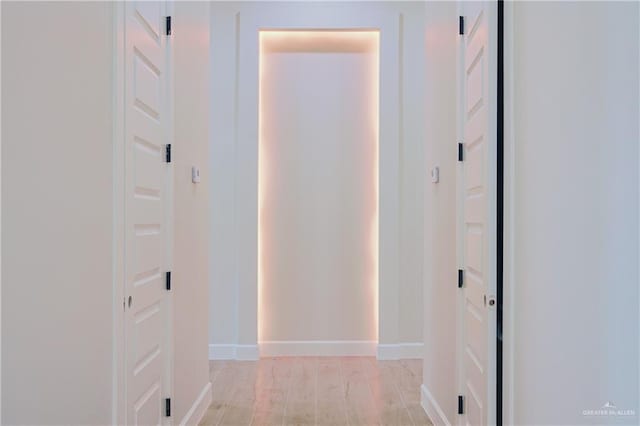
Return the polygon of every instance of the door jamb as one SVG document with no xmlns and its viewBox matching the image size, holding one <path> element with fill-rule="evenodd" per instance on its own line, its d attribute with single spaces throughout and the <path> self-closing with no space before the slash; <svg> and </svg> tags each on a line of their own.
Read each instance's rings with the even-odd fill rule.
<svg viewBox="0 0 640 426">
<path fill-rule="evenodd" d="M 465 92 L 464 91 L 463 79 L 464 73 L 461 65 L 464 59 L 464 40 L 462 35 L 457 35 L 456 50 L 456 140 L 452 141 L 455 145 L 450 148 L 458 150 L 458 143 L 463 140 L 464 130 L 464 123 L 461 105 L 463 105 Z M 455 237 L 456 257 L 456 270 L 463 269 L 464 264 L 463 259 L 462 241 L 463 217 L 461 206 L 463 202 L 463 193 L 460 188 L 463 181 L 464 171 L 462 163 L 459 161 L 456 162 L 455 210 L 456 214 Z M 456 341 L 455 346 L 456 350 L 455 371 L 455 388 L 458 395 L 461 395 L 464 388 L 462 369 L 463 357 L 462 359 L 461 349 L 463 345 L 463 329 L 461 317 L 463 306 L 464 297 L 462 291 L 456 291 L 456 303 L 455 310 L 456 324 L 455 337 Z M 462 15 L 462 6 L 458 0 L 456 10 L 456 19 Z M 457 415 L 453 423 L 457 425 L 461 424 L 460 416 Z M 455 394 L 450 397 L 455 398 Z"/>
<path fill-rule="evenodd" d="M 174 370 L 175 364 L 174 343 L 175 339 L 174 318 L 174 290 L 166 290 L 166 304 L 167 312 L 166 316 L 165 345 L 166 355 L 164 372 L 165 376 L 165 394 L 162 399 L 170 398 L 171 403 L 171 417 L 164 417 L 164 424 L 169 425 L 173 424 L 175 419 L 175 403 Z M 175 115 L 174 106 L 175 102 L 174 79 L 174 47 L 173 36 L 163 31 L 163 36 L 166 43 L 164 47 L 166 55 L 165 72 L 166 76 L 165 83 L 165 108 L 167 119 L 165 133 L 166 144 L 171 144 L 171 148 L 176 148 L 175 127 L 174 119 Z M 165 206 L 166 231 L 165 248 L 165 259 L 166 271 L 173 271 L 174 225 L 174 176 L 175 170 L 174 163 L 168 163 L 167 168 L 165 186 L 166 193 Z M 175 22 L 174 11 L 174 5 L 172 0 L 161 0 L 165 17 L 170 15 Z M 166 22 L 163 16 L 162 23 Z"/>
<path fill-rule="evenodd" d="M 503 70 L 502 92 L 503 110 L 502 134 L 503 140 L 503 162 L 502 166 L 503 180 L 502 190 L 503 194 L 503 221 L 502 225 L 503 237 L 502 254 L 503 258 L 502 281 L 502 349 L 502 408 L 501 413 L 503 424 L 514 424 L 514 374 L 515 352 L 514 346 L 515 292 L 515 260 L 513 252 L 515 245 L 515 183 L 514 160 L 516 151 L 514 129 L 514 64 L 514 2 L 504 2 L 501 24 L 503 57 L 500 65 Z"/>
<path fill-rule="evenodd" d="M 503 256 L 504 238 L 504 0 L 497 0 L 497 115 L 497 125 L 496 129 L 497 143 L 497 200 L 496 247 L 497 251 L 496 256 L 496 296 L 497 302 L 496 325 L 496 426 L 502 426 L 503 422 L 503 345 L 503 286 L 504 260 Z"/>
<path fill-rule="evenodd" d="M 126 280 L 125 271 L 125 238 L 124 215 L 125 188 L 124 175 L 125 129 L 124 125 L 125 109 L 124 83 L 125 79 L 125 6 L 123 2 L 114 2 L 111 9 L 113 17 L 112 38 L 113 48 L 112 83 L 113 95 L 112 99 L 113 129 L 113 179 L 112 266 L 113 271 L 112 342 L 112 423 L 124 425 L 126 421 L 126 405 L 125 400 L 126 394 L 125 367 L 124 363 L 125 353 L 124 289 Z"/>
</svg>

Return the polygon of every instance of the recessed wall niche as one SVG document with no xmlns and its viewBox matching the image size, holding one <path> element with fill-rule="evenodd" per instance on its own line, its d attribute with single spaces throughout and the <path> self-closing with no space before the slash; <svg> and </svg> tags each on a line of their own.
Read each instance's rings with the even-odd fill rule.
<svg viewBox="0 0 640 426">
<path fill-rule="evenodd" d="M 258 293 L 258 340 L 262 342 L 339 341 L 376 342 L 378 337 L 378 235 L 379 209 L 378 180 L 379 110 L 379 32 L 355 30 L 273 31 L 260 31 L 259 86 L 259 136 Z"/>
</svg>

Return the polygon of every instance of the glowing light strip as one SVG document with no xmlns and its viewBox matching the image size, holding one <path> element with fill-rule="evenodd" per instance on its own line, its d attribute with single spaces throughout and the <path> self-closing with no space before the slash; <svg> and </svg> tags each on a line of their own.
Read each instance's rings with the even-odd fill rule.
<svg viewBox="0 0 640 426">
<path fill-rule="evenodd" d="M 379 212 L 380 208 L 379 187 L 379 159 L 380 145 L 379 141 L 380 127 L 379 107 L 380 91 L 380 33 L 377 31 L 373 33 L 375 36 L 375 51 L 373 69 L 374 77 L 372 80 L 372 93 L 374 93 L 374 100 L 371 112 L 374 125 L 375 144 L 374 167 L 375 209 L 374 217 L 371 234 L 372 238 L 371 245 L 372 251 L 371 255 L 374 260 L 374 268 L 372 284 L 374 304 L 373 314 L 374 318 L 374 339 L 377 343 L 379 335 L 379 232 Z"/>
</svg>

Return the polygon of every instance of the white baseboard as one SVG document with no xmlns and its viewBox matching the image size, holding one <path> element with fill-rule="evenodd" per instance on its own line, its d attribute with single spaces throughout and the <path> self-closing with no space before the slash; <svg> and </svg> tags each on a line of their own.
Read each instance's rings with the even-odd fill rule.
<svg viewBox="0 0 640 426">
<path fill-rule="evenodd" d="M 236 345 L 236 360 L 252 361 L 259 360 L 260 354 L 259 349 L 257 345 Z"/>
<path fill-rule="evenodd" d="M 260 355 L 268 357 L 279 356 L 374 356 L 376 352 L 376 341 L 264 341 L 259 343 L 260 351 Z"/>
<path fill-rule="evenodd" d="M 215 344 L 209 344 L 209 360 L 257 360 L 261 356 L 376 356 L 380 360 L 419 359 L 423 358 L 423 343 L 378 344 L 374 341 L 264 341 L 257 345 Z"/>
<path fill-rule="evenodd" d="M 377 359 L 382 360 L 416 359 L 421 359 L 424 357 L 423 350 L 424 346 L 423 343 L 401 343 L 397 344 L 377 344 Z"/>
<path fill-rule="evenodd" d="M 232 344 L 209 344 L 209 360 L 236 360 L 236 345 Z"/>
<path fill-rule="evenodd" d="M 212 386 L 211 382 L 207 382 L 207 383 L 188 411 L 178 425 L 185 426 L 198 425 L 206 412 L 212 401 Z"/>
<path fill-rule="evenodd" d="M 251 361 L 259 359 L 258 345 L 248 345 L 226 344 L 209 344 L 209 360 L 244 360 Z"/>
<path fill-rule="evenodd" d="M 421 404 L 427 415 L 430 419 L 434 426 L 438 426 L 442 425 L 447 426 L 451 426 L 451 422 L 449 421 L 439 405 L 427 388 L 423 383 L 421 386 Z"/>
</svg>

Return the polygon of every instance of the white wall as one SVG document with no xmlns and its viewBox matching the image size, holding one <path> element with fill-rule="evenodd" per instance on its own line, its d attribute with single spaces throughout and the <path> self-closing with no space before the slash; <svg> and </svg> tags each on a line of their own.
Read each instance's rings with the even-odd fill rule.
<svg viewBox="0 0 640 426">
<path fill-rule="evenodd" d="M 113 24 L 112 6 L 106 3 L 2 3 L 2 244 L 3 248 L 2 267 L 2 424 L 112 424 L 112 323 L 113 295 L 112 220 L 113 174 L 112 108 Z"/>
<path fill-rule="evenodd" d="M 423 277 L 426 270 L 423 263 L 424 237 L 424 212 L 425 128 L 424 124 L 426 96 L 424 76 L 425 72 L 424 37 L 424 12 L 426 5 L 421 2 L 403 3 L 388 3 L 386 7 L 400 11 L 401 45 L 399 66 L 401 79 L 400 86 L 401 93 L 400 106 L 401 123 L 400 134 L 400 183 L 399 187 L 400 205 L 400 238 L 399 259 L 398 332 L 396 343 L 408 343 L 423 342 Z M 401 347 L 400 353 L 413 358 L 422 356 L 421 349 L 404 352 Z M 388 343 L 394 343 L 392 337 Z"/>
<path fill-rule="evenodd" d="M 240 156 L 237 121 L 239 104 L 237 94 L 243 90 L 238 81 L 239 56 L 236 50 L 237 42 L 248 35 L 242 32 L 247 25 L 247 17 L 253 13 L 275 16 L 285 11 L 291 22 L 295 22 L 296 13 L 305 14 L 309 7 L 339 7 L 343 12 L 332 15 L 337 22 L 348 22 L 350 16 L 363 20 L 363 16 L 384 15 L 399 28 L 403 49 L 394 48 L 399 58 L 397 70 L 401 84 L 396 89 L 400 100 L 398 113 L 402 128 L 397 137 L 400 172 L 397 192 L 389 193 L 400 200 L 395 207 L 399 216 L 397 238 L 398 248 L 393 253 L 399 260 L 398 278 L 394 280 L 392 294 L 380 300 L 381 311 L 379 322 L 388 325 L 380 333 L 380 343 L 393 345 L 406 342 L 421 342 L 422 328 L 422 214 L 422 181 L 416 178 L 423 169 L 422 145 L 424 132 L 422 121 L 423 58 L 421 54 L 423 16 L 421 3 L 374 3 L 293 4 L 281 3 L 216 3 L 212 5 L 212 87 L 211 184 L 212 224 L 210 341 L 214 356 L 232 355 L 237 345 L 254 345 L 258 335 L 250 330 L 256 329 L 255 307 L 247 307 L 248 295 L 242 284 L 249 271 L 247 263 L 253 256 L 239 249 L 238 242 L 247 237 L 238 230 L 239 220 L 244 220 L 245 204 L 239 202 L 238 197 L 246 195 L 240 187 L 234 163 Z M 240 211 L 234 210 L 233 205 L 243 206 Z"/>
<path fill-rule="evenodd" d="M 425 231 L 424 265 L 425 269 L 424 312 L 424 330 L 425 356 L 423 366 L 423 389 L 422 402 L 432 420 L 437 424 L 455 424 L 457 413 L 457 393 L 455 377 L 456 355 L 456 306 L 457 302 L 456 271 L 456 155 L 457 151 L 456 128 L 456 73 L 457 15 L 455 2 L 427 2 L 425 8 L 425 35 L 426 67 L 424 76 L 426 83 L 426 109 L 424 119 L 426 130 L 425 147 L 426 167 L 421 179 L 426 182 L 424 215 Z M 440 183 L 432 184 L 428 174 L 433 167 L 439 167 Z"/>
<path fill-rule="evenodd" d="M 235 5 L 227 3 L 211 3 L 211 65 L 210 94 L 211 101 L 210 130 L 210 163 L 211 176 L 204 176 L 210 183 L 210 240 L 209 343 L 232 345 L 237 343 L 238 328 L 237 307 L 236 251 L 234 206 L 235 200 L 235 157 L 236 131 L 235 120 L 237 104 L 236 95 L 236 69 L 237 59 L 236 42 L 237 38 Z"/>
<path fill-rule="evenodd" d="M 603 424 L 616 423 L 639 424 L 639 311 L 638 238 L 639 52 L 639 3 L 553 3 L 517 2 L 513 9 L 513 151 L 509 161 L 515 173 L 511 184 L 513 256 L 511 281 L 514 313 L 507 326 L 515 348 L 513 363 L 513 422 L 517 424 Z M 636 416 L 624 418 L 583 416 L 583 410 L 599 410 L 609 400 L 621 410 L 635 410 Z"/>
<path fill-rule="evenodd" d="M 375 341 L 377 337 L 377 221 L 378 77 L 379 37 L 377 32 L 296 32 L 262 32 L 260 99 L 261 131 L 259 172 L 260 200 L 259 307 L 266 307 L 260 316 L 259 341 Z"/>
<path fill-rule="evenodd" d="M 175 2 L 174 7 L 174 30 L 173 41 L 174 63 L 175 137 L 174 148 L 174 219 L 173 281 L 174 325 L 174 402 L 173 415 L 175 424 L 196 424 L 208 406 L 211 398 L 207 346 L 208 338 L 209 222 L 209 106 L 209 64 L 209 4 L 205 2 Z M 191 166 L 199 167 L 201 174 L 201 183 L 193 184 L 191 178 Z"/>
</svg>

